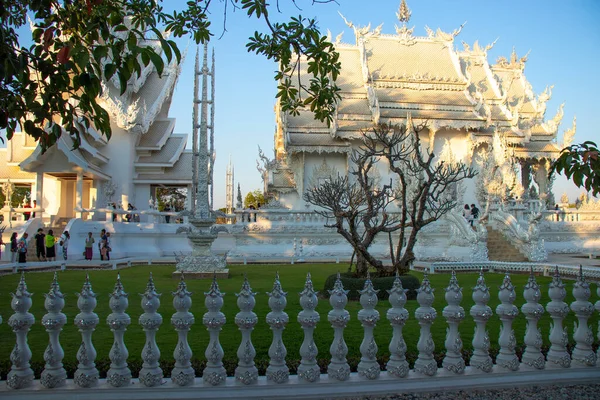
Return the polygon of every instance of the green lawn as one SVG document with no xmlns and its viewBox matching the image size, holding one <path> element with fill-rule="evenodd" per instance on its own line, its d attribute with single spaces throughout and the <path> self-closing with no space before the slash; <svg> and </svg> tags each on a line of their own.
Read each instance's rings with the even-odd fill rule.
<svg viewBox="0 0 600 400">
<path fill-rule="evenodd" d="M 290 316 L 290 322 L 284 333 L 284 342 L 288 350 L 288 358 L 294 365 L 299 359 L 299 350 L 303 337 L 303 332 L 295 317 L 300 310 L 298 293 L 302 290 L 307 272 L 311 272 L 315 289 L 322 289 L 326 277 L 347 266 L 340 264 L 291 265 L 251 265 L 230 267 L 230 279 L 219 281 L 221 291 L 226 293 L 224 311 L 227 320 L 220 337 L 228 363 L 234 364 L 241 335 L 233 322 L 237 309 L 234 293 L 239 292 L 245 272 L 256 295 L 257 304 L 254 310 L 260 320 L 251 336 L 257 352 L 257 362 L 262 365 L 268 363 L 268 349 L 271 342 L 271 332 L 264 319 L 269 311 L 266 292 L 271 290 L 275 273 L 279 271 L 283 289 L 289 293 L 286 311 Z M 160 311 L 164 321 L 157 335 L 157 340 L 164 360 L 171 360 L 178 335 L 170 325 L 170 318 L 174 311 L 171 293 L 177 286 L 177 280 L 171 278 L 174 266 L 135 266 L 119 271 L 130 300 L 128 311 L 133 322 L 124 337 L 134 369 L 139 362 L 145 336 L 137 321 L 142 312 L 140 294 L 144 291 L 149 272 L 153 273 L 157 291 L 163 293 Z M 80 290 L 85 277 L 84 271 L 67 271 L 59 273 L 59 282 L 66 299 L 65 313 L 68 319 L 60 338 L 65 354 L 65 364 L 76 366 L 76 353 L 80 343 L 80 334 L 73 324 L 73 319 L 78 312 L 76 292 Z M 106 318 L 110 312 L 108 293 L 112 292 L 117 271 L 89 271 L 90 278 L 98 300 L 96 311 L 101 320 L 93 336 L 93 341 L 98 353 L 98 360 L 105 365 L 112 342 L 112 334 L 106 324 Z M 53 273 L 28 273 L 26 277 L 29 291 L 34 293 L 31 311 L 37 319 L 29 334 L 29 342 L 35 364 L 43 363 L 43 353 L 48 342 L 48 336 L 39 322 L 45 313 L 43 293 L 48 292 Z M 0 370 L 3 374 L 9 366 L 9 355 L 16 338 L 6 322 L 12 313 L 9 292 L 15 291 L 19 275 L 0 276 L 0 314 L 4 320 L 0 327 Z M 188 290 L 193 292 L 193 306 L 191 310 L 197 320 L 188 337 L 195 358 L 203 360 L 209 334 L 201 323 L 205 310 L 203 293 L 209 289 L 210 280 L 188 280 Z M 444 290 L 448 283 L 449 274 L 430 275 L 431 285 L 436 289 L 436 300 L 434 306 L 439 314 L 432 328 L 437 353 L 442 352 L 447 325 L 441 314 L 445 305 Z M 465 349 L 470 349 L 474 324 L 468 312 L 473 303 L 471 299 L 471 289 L 475 284 L 478 274 L 459 274 L 458 278 L 464 292 L 463 306 L 468 314 L 460 327 Z M 327 321 L 327 314 L 331 307 L 326 299 L 320 299 L 317 311 L 322 315 L 314 337 L 319 350 L 319 359 L 328 359 L 333 332 Z M 349 350 L 349 358 L 355 360 L 360 357 L 359 347 L 363 334 L 357 315 L 361 305 L 357 302 L 350 302 L 347 307 L 352 317 L 345 334 Z M 390 307 L 388 301 L 380 301 L 378 307 L 381 319 L 375 330 L 379 353 L 384 358 L 389 355 L 388 344 L 391 338 L 391 328 L 385 317 L 386 310 Z M 419 335 L 419 326 L 413 314 L 418 305 L 416 300 L 410 300 L 406 307 L 411 315 L 403 332 L 409 353 L 417 354 L 416 346 Z M 497 292 L 503 276 L 491 273 L 486 275 L 486 281 L 491 288 L 492 298 L 489 304 L 493 310 L 498 305 Z M 516 306 L 523 305 L 523 288 L 527 280 L 527 275 L 513 275 L 512 280 L 517 292 Z M 495 314 L 488 324 L 492 348 L 497 348 L 500 324 Z M 526 324 L 525 317 L 521 313 L 515 320 L 514 327 L 518 344 L 522 346 Z M 546 313 L 539 323 L 547 345 L 551 318 Z M 542 305 L 548 303 L 547 288 L 550 278 L 538 277 L 538 282 L 542 287 Z M 572 312 L 564 322 L 571 338 L 575 319 Z M 574 300 L 571 295 L 572 282 L 567 282 L 567 304 Z M 595 334 L 598 323 L 598 317 L 596 312 L 590 322 Z M 597 301 L 596 286 L 592 285 L 592 302 Z M 423 274 L 413 273 L 420 279 Z"/>
</svg>

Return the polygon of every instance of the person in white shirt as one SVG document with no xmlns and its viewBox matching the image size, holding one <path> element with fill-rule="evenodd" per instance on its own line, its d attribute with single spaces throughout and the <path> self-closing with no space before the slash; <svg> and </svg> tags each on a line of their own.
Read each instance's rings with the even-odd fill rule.
<svg viewBox="0 0 600 400">
<path fill-rule="evenodd" d="M 66 229 L 60 237 L 59 245 L 62 247 L 63 256 L 64 260 L 67 260 L 68 246 L 70 235 L 69 233 Z"/>
</svg>

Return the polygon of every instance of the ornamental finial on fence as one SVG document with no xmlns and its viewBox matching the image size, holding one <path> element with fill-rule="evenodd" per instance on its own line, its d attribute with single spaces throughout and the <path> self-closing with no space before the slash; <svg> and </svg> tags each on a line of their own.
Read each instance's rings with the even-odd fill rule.
<svg viewBox="0 0 600 400">
<path fill-rule="evenodd" d="M 296 318 L 302 327 L 304 334 L 303 342 L 300 348 L 300 352 L 301 360 L 298 369 L 298 380 L 308 382 L 315 382 L 319 380 L 320 376 L 320 369 L 316 361 L 318 350 L 313 337 L 315 327 L 320 320 L 320 315 L 315 310 L 318 303 L 318 299 L 314 290 L 310 272 L 307 275 L 304 288 L 300 295 L 300 305 L 302 309 Z"/>
<path fill-rule="evenodd" d="M 77 303 L 80 313 L 75 316 L 74 323 L 78 328 L 81 333 L 82 339 L 81 345 L 77 353 L 78 367 L 74 375 L 74 381 L 79 387 L 88 388 L 96 385 L 99 377 L 99 373 L 95 365 L 95 359 L 97 354 L 92 341 L 92 334 L 99 322 L 99 318 L 97 314 L 93 312 L 97 304 L 96 295 L 93 291 L 88 274 L 86 274 L 86 278 L 81 291 L 77 294 L 78 298 Z"/>
<path fill-rule="evenodd" d="M 344 330 L 350 319 L 350 314 L 345 308 L 348 301 L 347 294 L 349 291 L 344 289 L 339 271 L 337 277 L 332 290 L 329 290 L 330 296 L 329 302 L 333 308 L 328 314 L 328 320 L 334 329 L 334 338 L 330 347 L 331 361 L 327 369 L 329 378 L 341 381 L 347 380 L 350 375 L 350 367 L 347 361 L 346 356 L 349 351 L 344 339 Z"/>
<path fill-rule="evenodd" d="M 419 354 L 414 367 L 416 372 L 429 376 L 435 375 L 437 371 L 437 363 L 433 356 L 433 352 L 435 347 L 431 332 L 431 326 L 437 315 L 436 310 L 432 307 L 435 297 L 433 293 L 434 291 L 430 284 L 427 274 L 424 274 L 421 285 L 417 290 L 418 294 L 417 299 L 419 306 L 415 312 L 415 316 L 421 326 L 420 331 L 420 335 L 417 346 Z"/>
<path fill-rule="evenodd" d="M 254 359 L 256 355 L 256 351 L 251 340 L 251 333 L 258 320 L 257 315 L 252 311 L 256 303 L 255 298 L 256 293 L 253 293 L 245 273 L 244 280 L 240 293 L 236 294 L 237 298 L 237 304 L 240 310 L 235 317 L 235 323 L 239 328 L 242 333 L 242 340 L 238 349 L 237 354 L 239 360 L 238 365 L 235 370 L 235 377 L 237 382 L 247 385 L 256 383 L 258 379 L 258 370 L 255 364 Z"/>
<path fill-rule="evenodd" d="M 364 332 L 363 340 L 360 346 L 361 360 L 358 365 L 358 375 L 367 379 L 375 379 L 379 377 L 381 369 L 376 359 L 378 348 L 374 338 L 374 328 L 379 320 L 380 316 L 378 311 L 374 309 L 378 302 L 377 293 L 380 291 L 374 289 L 373 284 L 370 278 L 370 273 L 368 272 L 363 288 L 360 292 L 360 303 L 362 308 L 358 313 L 358 320 L 361 322 Z"/>
<path fill-rule="evenodd" d="M 283 383 L 289 380 L 289 370 L 286 364 L 285 360 L 287 353 L 282 337 L 282 333 L 286 326 L 289 320 L 288 314 L 283 311 L 287 303 L 286 297 L 287 293 L 283 291 L 279 278 L 279 274 L 277 271 L 272 291 L 267 293 L 269 297 L 268 303 L 271 310 L 266 317 L 266 323 L 270 326 L 273 333 L 273 338 L 270 346 L 268 352 L 270 358 L 269 365 L 266 372 L 267 380 L 277 383 Z"/>
<path fill-rule="evenodd" d="M 205 305 L 208 310 L 203 316 L 203 323 L 209 333 L 210 337 L 208 345 L 205 351 L 205 355 L 207 359 L 207 363 L 203 373 L 203 382 L 213 386 L 224 385 L 227 375 L 222 362 L 224 352 L 219 340 L 219 335 L 222 327 L 226 322 L 226 316 L 220 311 L 224 303 L 223 297 L 225 293 L 220 292 L 215 271 L 209 291 L 204 293 L 205 297 Z"/>
<path fill-rule="evenodd" d="M 55 271 L 53 280 L 51 284 L 50 291 L 44 295 L 45 299 L 44 305 L 47 312 L 42 319 L 42 324 L 46 329 L 49 334 L 49 343 L 44 353 L 44 359 L 46 363 L 39 382 L 46 388 L 53 388 L 65 385 L 67 375 L 62 363 L 64 356 L 64 352 L 59 340 L 59 335 L 63 327 L 67 321 L 66 315 L 62 311 L 65 305 L 64 296 L 60 290 L 57 277 L 57 273 Z"/>
<path fill-rule="evenodd" d="M 109 357 L 111 361 L 111 366 L 107 374 L 107 382 L 114 387 L 121 387 L 129 385 L 131 378 L 131 372 L 127 365 L 128 351 L 124 341 L 124 333 L 131 322 L 130 316 L 124 312 L 128 306 L 128 295 L 125 291 L 118 273 L 113 292 L 109 294 L 110 297 L 109 306 L 113 312 L 107 318 L 107 323 L 113 333 L 114 339 L 113 345 L 109 353 Z"/>
<path fill-rule="evenodd" d="M 446 355 L 443 361 L 443 367 L 447 370 L 461 375 L 465 369 L 465 363 L 462 357 L 462 349 L 463 345 L 458 328 L 460 323 L 465 318 L 465 313 L 464 308 L 460 306 L 463 295 L 456 276 L 455 270 L 452 270 L 450 281 L 448 286 L 445 290 L 445 299 L 448 304 L 443 310 L 442 314 L 446 319 L 449 326 L 447 332 L 445 344 L 446 350 Z"/>
<path fill-rule="evenodd" d="M 546 306 L 546 310 L 550 315 L 553 321 L 551 324 L 551 331 L 549 336 L 550 346 L 547 356 L 548 368 L 557 367 L 568 368 L 571 364 L 571 357 L 567 350 L 568 341 L 569 341 L 566 327 L 563 327 L 563 321 L 570 311 L 568 305 L 564 302 L 567 292 L 559 274 L 558 266 L 556 266 L 552 281 L 549 285 L 548 294 L 551 300 Z"/>
<path fill-rule="evenodd" d="M 473 290 L 472 299 L 475 303 L 470 310 L 470 314 L 474 320 L 476 325 L 472 342 L 473 350 L 473 355 L 470 360 L 470 365 L 483 372 L 488 373 L 492 371 L 493 367 L 493 363 L 489 353 L 490 340 L 489 335 L 486 329 L 486 323 L 492 315 L 492 310 L 487 304 L 490 299 L 489 289 L 485 281 L 483 272 L 483 268 L 481 268 L 477 282 Z"/>
<path fill-rule="evenodd" d="M 522 358 L 522 363 L 530 367 L 537 369 L 543 369 L 545 366 L 545 358 L 541 351 L 541 347 L 543 343 L 542 336 L 537 325 L 544 312 L 544 307 L 539 302 L 541 295 L 540 288 L 536 281 L 533 269 L 531 265 L 528 281 L 525 286 L 523 295 L 526 302 L 521 308 L 521 311 L 525 316 L 527 320 L 527 327 L 524 341 L 526 346 Z"/>
<path fill-rule="evenodd" d="M 8 319 L 8 324 L 12 329 L 16 336 L 16 343 L 11 353 L 10 358 L 12 365 L 7 377 L 7 387 L 14 389 L 19 389 L 24 388 L 30 385 L 34 378 L 34 373 L 30 366 L 31 352 L 27 340 L 27 335 L 30 328 L 35 322 L 34 316 L 28 312 L 32 304 L 31 298 L 33 294 L 28 292 L 27 286 L 25 280 L 24 272 L 22 272 L 20 280 L 15 293 L 11 293 L 12 299 L 11 304 L 14 314 Z"/>
<path fill-rule="evenodd" d="M 195 321 L 194 317 L 189 311 L 192 305 L 191 293 L 187 289 L 183 271 L 176 291 L 172 292 L 173 300 L 173 306 L 176 311 L 171 318 L 171 324 L 177 332 L 178 336 L 178 341 L 173 354 L 175 361 L 175 365 L 171 373 L 171 378 L 172 382 L 179 386 L 187 386 L 193 384 L 195 377 L 195 372 L 191 365 L 192 352 L 188 342 L 187 336 L 191 326 Z"/>
<path fill-rule="evenodd" d="M 592 304 L 589 300 L 591 293 L 589 285 L 584 276 L 582 266 L 580 265 L 578 278 L 574 284 L 572 293 L 575 301 L 571 303 L 570 308 L 575 314 L 578 320 L 575 324 L 575 329 L 573 337 L 576 343 L 572 353 L 572 360 L 575 365 L 582 367 L 590 367 L 596 365 L 596 356 L 591 347 L 594 339 L 592 331 L 588 325 L 588 320 L 593 313 L 594 308 Z"/>
<path fill-rule="evenodd" d="M 153 279 L 152 272 L 150 272 L 149 279 L 144 293 L 139 295 L 142 297 L 141 306 L 144 312 L 139 318 L 139 324 L 144 330 L 146 337 L 145 344 L 141 356 L 144 362 L 142 368 L 139 373 L 139 379 L 141 383 L 147 387 L 154 387 L 162 384 L 163 380 L 163 372 L 160 366 L 159 362 L 161 354 L 156 342 L 156 333 L 162 323 L 162 316 L 157 311 L 160 306 L 160 294 L 156 292 L 156 288 Z"/>
<path fill-rule="evenodd" d="M 502 284 L 499 288 L 499 292 L 498 297 L 501 302 L 496 309 L 496 313 L 499 317 L 502 323 L 501 333 L 498 342 L 500 346 L 499 354 L 496 359 L 496 363 L 498 368 L 510 371 L 515 371 L 519 369 L 519 360 L 515 352 L 516 342 L 515 332 L 512 328 L 512 322 L 519 312 L 518 308 L 513 304 L 516 298 L 515 289 L 508 274 L 506 274 Z"/>
<path fill-rule="evenodd" d="M 389 300 L 391 307 L 386 314 L 386 318 L 389 320 L 393 330 L 393 334 L 389 346 L 390 358 L 386 366 L 387 374 L 396 377 L 404 377 L 408 375 L 409 369 L 409 365 L 406 359 L 407 346 L 404 340 L 402 331 L 405 324 L 409 317 L 409 313 L 404 307 L 407 300 L 406 292 L 409 290 L 403 288 L 398 271 L 396 271 L 396 276 L 393 284 L 392 289 L 388 290 L 389 296 Z"/>
</svg>

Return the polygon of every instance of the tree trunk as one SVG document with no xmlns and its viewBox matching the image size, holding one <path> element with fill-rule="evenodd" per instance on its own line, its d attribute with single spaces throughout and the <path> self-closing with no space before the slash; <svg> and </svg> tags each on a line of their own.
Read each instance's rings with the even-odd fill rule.
<svg viewBox="0 0 600 400">
<path fill-rule="evenodd" d="M 367 272 L 369 267 L 369 264 L 364 256 L 359 252 L 357 252 L 356 255 L 356 276 L 362 278 L 367 276 Z"/>
</svg>

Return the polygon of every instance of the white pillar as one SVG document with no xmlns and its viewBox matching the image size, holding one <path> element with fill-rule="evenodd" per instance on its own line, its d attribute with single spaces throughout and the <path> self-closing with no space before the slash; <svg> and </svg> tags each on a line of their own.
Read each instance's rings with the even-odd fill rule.
<svg viewBox="0 0 600 400">
<path fill-rule="evenodd" d="M 43 180 L 44 176 L 43 172 L 37 172 L 36 175 L 36 195 L 35 199 L 37 202 L 38 207 L 40 207 L 43 211 L 44 207 L 43 188 Z M 37 212 L 35 217 L 42 217 L 42 212 Z"/>
<path fill-rule="evenodd" d="M 79 171 L 78 173 L 77 171 L 76 190 L 76 203 L 75 205 L 77 210 L 75 214 L 76 218 L 82 218 L 82 214 L 81 209 L 82 209 L 83 189 L 83 172 Z"/>
</svg>

